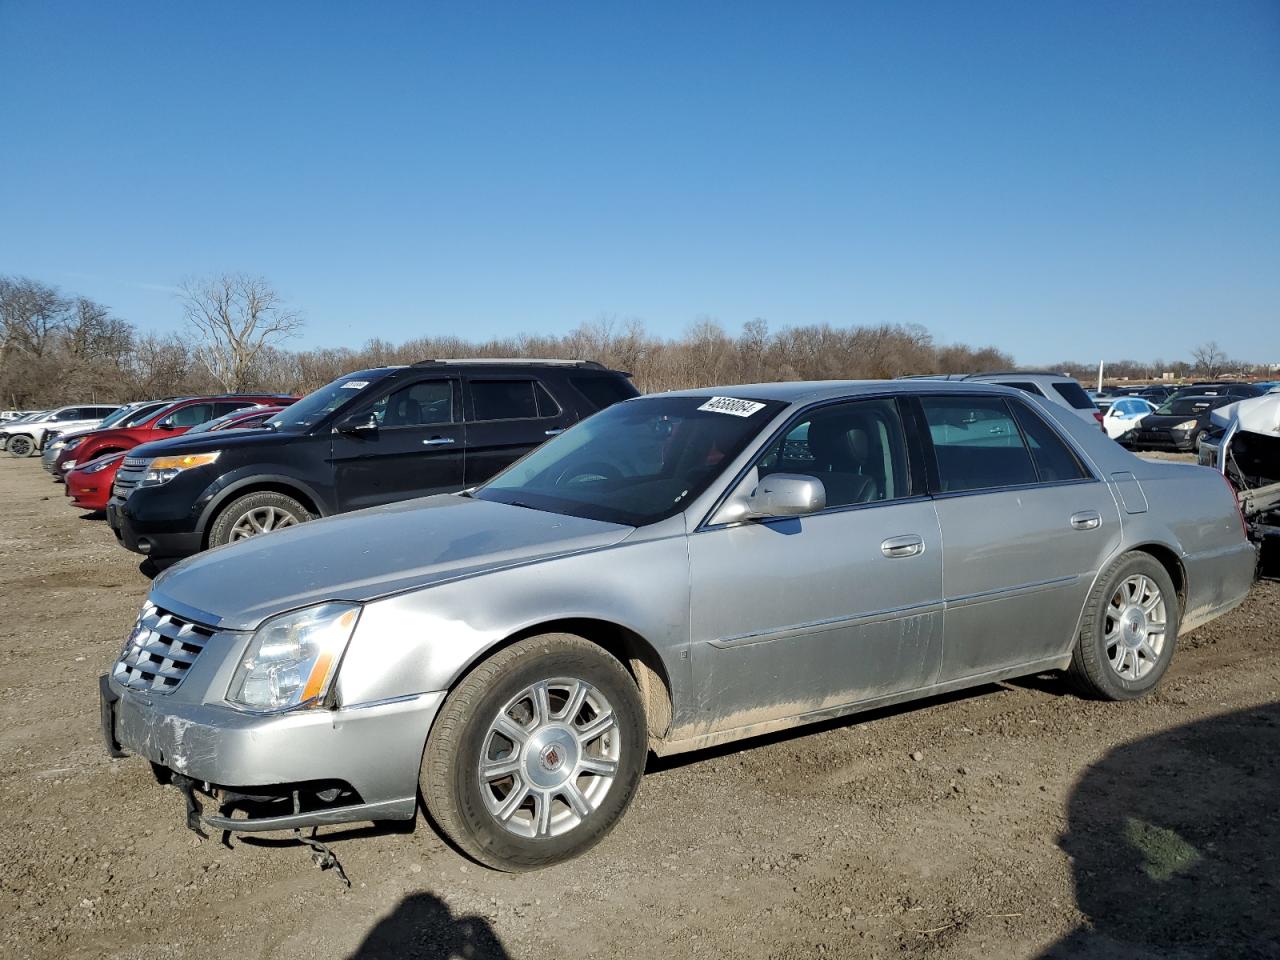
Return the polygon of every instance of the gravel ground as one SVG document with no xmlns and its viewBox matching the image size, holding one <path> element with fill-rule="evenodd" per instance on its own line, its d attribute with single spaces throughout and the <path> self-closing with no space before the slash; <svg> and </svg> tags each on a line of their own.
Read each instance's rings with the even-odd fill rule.
<svg viewBox="0 0 1280 960">
<path fill-rule="evenodd" d="M 0 956 L 61 958 L 600 957 L 1089 957 L 1093 958 L 1280 957 L 1280 765 L 1280 583 L 1261 582 L 1243 607 L 1185 639 L 1158 694 L 1136 704 L 1087 703 L 1067 694 L 1053 676 L 997 686 L 666 761 L 652 760 L 635 804 L 616 832 L 585 858 L 541 873 L 507 877 L 469 864 L 418 821 L 416 829 L 358 828 L 326 831 L 354 884 L 349 891 L 290 840 L 239 841 L 230 850 L 185 831 L 179 794 L 155 784 L 144 762 L 108 759 L 99 741 L 95 678 L 110 665 L 149 585 L 135 557 L 118 548 L 102 520 L 73 510 L 35 461 L 0 459 L 0 572 L 5 610 L 0 631 Z"/>
</svg>

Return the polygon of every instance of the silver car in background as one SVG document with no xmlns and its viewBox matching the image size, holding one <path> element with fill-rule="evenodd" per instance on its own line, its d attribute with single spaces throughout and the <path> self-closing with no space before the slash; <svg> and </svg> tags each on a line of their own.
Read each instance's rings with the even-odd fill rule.
<svg viewBox="0 0 1280 960">
<path fill-rule="evenodd" d="M 499 870 L 529 870 L 577 855 L 602 838 L 625 812 L 638 786 L 648 752 L 671 754 L 1020 675 L 1060 669 L 1084 695 L 1122 701 L 1149 693 L 1170 665 L 1178 637 L 1242 602 L 1254 578 L 1255 554 L 1222 476 L 1198 466 L 1140 461 L 1066 408 L 993 384 L 919 381 L 762 384 L 647 396 L 615 405 L 548 442 L 480 488 L 321 520 L 195 556 L 159 577 L 118 661 L 101 682 L 102 725 L 112 753 L 141 755 L 188 795 L 189 823 L 245 832 L 416 816 L 419 790 L 436 825 L 465 853 Z M 217 814 L 201 815 L 205 794 L 217 800 Z"/>
</svg>

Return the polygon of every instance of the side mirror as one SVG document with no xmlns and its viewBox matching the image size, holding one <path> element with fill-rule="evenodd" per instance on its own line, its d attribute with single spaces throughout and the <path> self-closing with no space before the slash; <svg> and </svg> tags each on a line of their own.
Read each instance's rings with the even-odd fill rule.
<svg viewBox="0 0 1280 960">
<path fill-rule="evenodd" d="M 172 430 L 176 428 L 171 418 L 166 418 L 156 424 L 157 429 L 166 430 Z"/>
<path fill-rule="evenodd" d="M 378 428 L 378 423 L 375 415 L 371 412 L 350 415 L 340 420 L 335 426 L 335 430 L 340 433 L 356 435 L 376 432 Z"/>
<path fill-rule="evenodd" d="M 747 499 L 745 519 L 763 519 L 806 515 L 826 508 L 825 488 L 818 478 L 806 475 L 780 473 L 766 476 Z"/>
</svg>

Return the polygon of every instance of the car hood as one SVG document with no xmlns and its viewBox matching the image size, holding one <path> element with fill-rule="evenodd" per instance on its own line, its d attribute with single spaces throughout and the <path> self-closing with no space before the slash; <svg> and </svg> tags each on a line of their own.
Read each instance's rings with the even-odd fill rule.
<svg viewBox="0 0 1280 960">
<path fill-rule="evenodd" d="M 153 458 L 159 456 L 210 452 L 218 450 L 258 446 L 277 445 L 296 438 L 302 434 L 274 430 L 267 428 L 249 430 L 201 432 L 193 435 L 170 436 L 149 441 L 134 448 L 129 455 L 134 458 Z"/>
<path fill-rule="evenodd" d="M 152 603 L 223 629 L 252 629 L 272 615 L 326 600 L 364 601 L 465 576 L 611 545 L 631 534 L 633 527 L 567 516 L 453 495 L 439 495 L 314 521 L 196 555 L 160 575 L 152 590 Z"/>
<path fill-rule="evenodd" d="M 1244 431 L 1280 437 L 1280 395 L 1269 394 L 1259 397 L 1246 399 L 1217 409 L 1211 415 L 1211 419 L 1218 425 L 1225 428 L 1237 420 Z"/>
</svg>

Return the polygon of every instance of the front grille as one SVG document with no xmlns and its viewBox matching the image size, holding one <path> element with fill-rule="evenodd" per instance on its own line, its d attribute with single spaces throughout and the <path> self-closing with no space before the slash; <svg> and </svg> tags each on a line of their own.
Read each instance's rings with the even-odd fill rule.
<svg viewBox="0 0 1280 960">
<path fill-rule="evenodd" d="M 214 632 L 209 628 L 148 604 L 128 640 L 113 672 L 113 678 L 125 687 L 167 694 L 177 688 Z"/>
<path fill-rule="evenodd" d="M 127 498 L 129 494 L 138 484 L 145 472 L 146 467 L 150 461 L 146 458 L 126 457 L 122 462 L 112 486 L 112 494 L 117 497 Z"/>
</svg>

